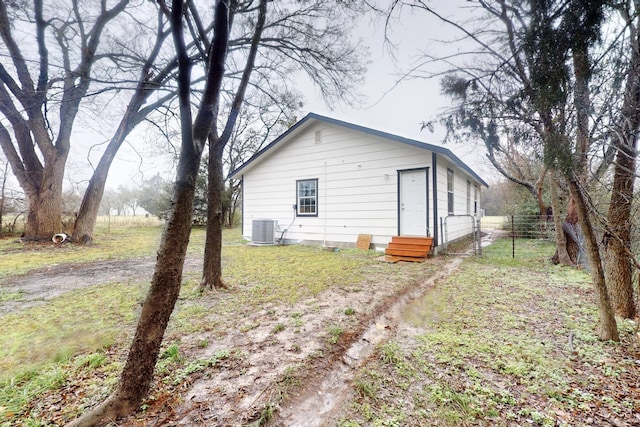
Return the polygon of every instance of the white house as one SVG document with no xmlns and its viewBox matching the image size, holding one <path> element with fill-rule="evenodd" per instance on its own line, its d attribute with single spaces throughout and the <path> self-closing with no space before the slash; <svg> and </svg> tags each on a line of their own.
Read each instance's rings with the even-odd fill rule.
<svg viewBox="0 0 640 427">
<path fill-rule="evenodd" d="M 480 188 L 488 186 L 473 170 L 447 149 L 312 113 L 306 116 L 232 173 L 231 178 L 242 180 L 242 233 L 245 238 L 262 244 L 280 240 L 343 247 L 354 246 L 360 234 L 372 235 L 371 245 L 385 248 L 393 236 L 420 236 L 433 237 L 436 246 L 442 243 L 441 219 L 450 215 L 479 216 Z"/>
</svg>

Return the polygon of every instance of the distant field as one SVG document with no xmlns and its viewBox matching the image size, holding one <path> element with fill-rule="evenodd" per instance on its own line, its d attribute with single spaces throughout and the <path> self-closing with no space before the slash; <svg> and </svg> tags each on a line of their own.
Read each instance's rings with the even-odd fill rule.
<svg viewBox="0 0 640 427">
<path fill-rule="evenodd" d="M 481 229 L 485 229 L 489 228 L 494 229 L 501 229 L 507 227 L 509 224 L 510 217 L 506 216 L 485 216 L 481 218 Z"/>
<path fill-rule="evenodd" d="M 137 216 L 127 215 L 102 215 L 97 217 L 96 228 L 96 232 L 107 231 L 114 228 L 135 227 L 145 227 L 160 226 L 164 224 L 164 220 L 161 220 L 154 216 L 136 215 Z M 4 233 L 20 235 L 24 229 L 25 223 L 25 216 L 22 214 L 17 215 L 12 213 L 4 215 L 2 220 Z M 71 217 L 63 218 L 64 223 L 71 223 Z M 59 232 L 71 232 L 68 228 Z"/>
</svg>

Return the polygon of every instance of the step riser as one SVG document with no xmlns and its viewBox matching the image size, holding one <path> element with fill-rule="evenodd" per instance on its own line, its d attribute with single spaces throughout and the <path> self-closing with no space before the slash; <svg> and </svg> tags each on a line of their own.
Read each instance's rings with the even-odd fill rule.
<svg viewBox="0 0 640 427">
<path fill-rule="evenodd" d="M 387 255 L 416 258 L 423 259 L 427 257 L 431 250 L 433 242 L 433 238 L 427 237 L 417 237 L 393 236 L 391 241 L 385 251 L 386 256 Z"/>
</svg>

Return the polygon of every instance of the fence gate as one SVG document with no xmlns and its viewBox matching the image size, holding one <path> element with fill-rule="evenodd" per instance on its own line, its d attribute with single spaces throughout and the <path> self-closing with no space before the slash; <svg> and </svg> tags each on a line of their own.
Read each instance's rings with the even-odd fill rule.
<svg viewBox="0 0 640 427">
<path fill-rule="evenodd" d="M 477 218 L 471 215 L 450 215 L 441 219 L 440 227 L 443 238 L 443 251 L 449 254 L 456 255 L 467 255 L 471 253 L 474 255 L 481 255 L 482 249 L 480 243 L 480 224 Z M 472 247 L 472 251 L 467 249 L 470 243 Z M 454 243 L 460 243 L 459 246 Z"/>
</svg>

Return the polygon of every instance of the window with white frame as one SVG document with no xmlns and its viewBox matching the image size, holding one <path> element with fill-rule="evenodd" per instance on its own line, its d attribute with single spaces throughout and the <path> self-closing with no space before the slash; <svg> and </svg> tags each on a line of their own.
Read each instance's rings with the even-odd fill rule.
<svg viewBox="0 0 640 427">
<path fill-rule="evenodd" d="M 467 181 L 466 208 L 467 214 L 471 215 L 471 182 L 469 181 Z"/>
<path fill-rule="evenodd" d="M 447 169 L 447 183 L 448 213 L 452 215 L 454 214 L 454 173 L 452 169 Z"/>
<path fill-rule="evenodd" d="M 479 211 L 478 207 L 479 195 L 479 189 L 478 185 L 474 185 L 474 212 L 472 212 L 476 215 L 478 215 Z"/>
<path fill-rule="evenodd" d="M 297 205 L 296 214 L 299 216 L 318 216 L 318 179 L 306 179 L 296 181 L 296 187 L 297 197 L 296 195 Z"/>
</svg>

